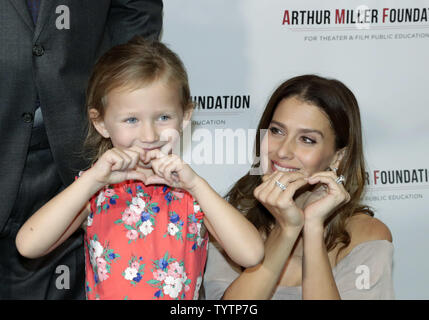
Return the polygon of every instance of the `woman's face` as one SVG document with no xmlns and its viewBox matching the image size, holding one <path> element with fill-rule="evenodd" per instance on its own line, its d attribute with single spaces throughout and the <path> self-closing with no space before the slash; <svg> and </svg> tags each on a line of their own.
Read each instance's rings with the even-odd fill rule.
<svg viewBox="0 0 429 320">
<path fill-rule="evenodd" d="M 335 152 L 335 135 L 329 120 L 320 108 L 302 101 L 293 96 L 280 101 L 275 111 L 267 132 L 262 141 L 262 149 L 263 161 L 267 161 L 267 174 L 277 171 L 289 172 L 296 171 L 302 172 L 305 176 L 309 176 L 317 172 L 324 171 L 331 166 L 339 166 L 336 162 L 339 158 L 340 152 Z"/>
</svg>

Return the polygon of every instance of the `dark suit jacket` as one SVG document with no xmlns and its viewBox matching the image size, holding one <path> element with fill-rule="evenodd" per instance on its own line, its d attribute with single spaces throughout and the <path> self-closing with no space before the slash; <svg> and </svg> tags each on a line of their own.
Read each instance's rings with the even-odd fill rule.
<svg viewBox="0 0 429 320">
<path fill-rule="evenodd" d="M 55 162 L 64 185 L 72 183 L 77 171 L 83 169 L 85 165 L 79 155 L 86 125 L 85 106 L 85 91 L 90 72 L 97 58 L 113 45 L 126 42 L 137 34 L 157 39 L 160 33 L 162 22 L 162 0 L 42 0 L 36 27 L 34 25 L 25 0 L 0 0 L 0 234 L 9 216 L 16 198 L 28 149 L 35 106 L 36 94 L 39 94 L 44 122 Z M 63 12 L 55 13 L 58 5 L 66 5 L 69 9 L 70 29 L 57 29 L 57 22 Z"/>
</svg>

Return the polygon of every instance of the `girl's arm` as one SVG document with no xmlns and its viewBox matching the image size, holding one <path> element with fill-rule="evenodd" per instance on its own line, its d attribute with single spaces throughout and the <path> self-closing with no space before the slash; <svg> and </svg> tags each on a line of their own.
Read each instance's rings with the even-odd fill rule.
<svg viewBox="0 0 429 320">
<path fill-rule="evenodd" d="M 28 219 L 24 225 L 20 228 L 16 238 L 16 243 L 18 251 L 24 256 L 30 258 L 36 258 L 45 255 L 54 249 L 67 239 L 82 223 L 88 215 L 90 210 L 88 201 L 95 193 L 107 184 L 111 184 L 118 183 L 125 180 L 134 179 L 145 180 L 145 175 L 141 171 L 138 165 L 141 157 L 144 153 L 143 149 L 136 147 L 130 147 L 132 148 L 121 150 L 113 148 L 104 153 L 91 169 L 87 170 L 83 175 L 68 187 L 47 203 Z"/>
<path fill-rule="evenodd" d="M 253 266 L 260 262 L 264 254 L 263 242 L 257 230 L 242 214 L 221 197 L 210 186 L 205 180 L 199 177 L 193 188 L 189 191 L 198 202 L 205 215 L 204 222 L 208 230 L 216 239 L 231 259 L 238 264 L 245 267 Z"/>
<path fill-rule="evenodd" d="M 53 250 L 67 239 L 81 225 L 88 215 L 90 211 L 89 202 L 90 197 L 102 186 L 95 184 L 90 172 L 86 172 L 78 179 L 68 187 L 47 203 L 28 219 L 18 232 L 16 239 L 16 245 L 20 254 L 28 258 L 37 258 L 46 254 Z"/>
</svg>

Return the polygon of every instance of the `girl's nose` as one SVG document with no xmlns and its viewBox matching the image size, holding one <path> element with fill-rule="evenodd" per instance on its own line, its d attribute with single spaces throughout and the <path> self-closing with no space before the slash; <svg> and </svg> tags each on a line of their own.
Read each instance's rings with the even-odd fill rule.
<svg viewBox="0 0 429 320">
<path fill-rule="evenodd" d="M 141 142 L 146 143 L 153 143 L 157 141 L 158 141 L 158 135 L 153 124 L 151 123 L 144 123 L 142 126 L 140 133 L 140 138 Z"/>
</svg>

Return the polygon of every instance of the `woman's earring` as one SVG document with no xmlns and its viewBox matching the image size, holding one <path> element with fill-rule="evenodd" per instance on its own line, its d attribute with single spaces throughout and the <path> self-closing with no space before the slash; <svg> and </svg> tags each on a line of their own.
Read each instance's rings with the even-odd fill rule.
<svg viewBox="0 0 429 320">
<path fill-rule="evenodd" d="M 337 173 L 338 168 L 334 167 L 332 167 L 331 169 L 336 175 Z"/>
</svg>

